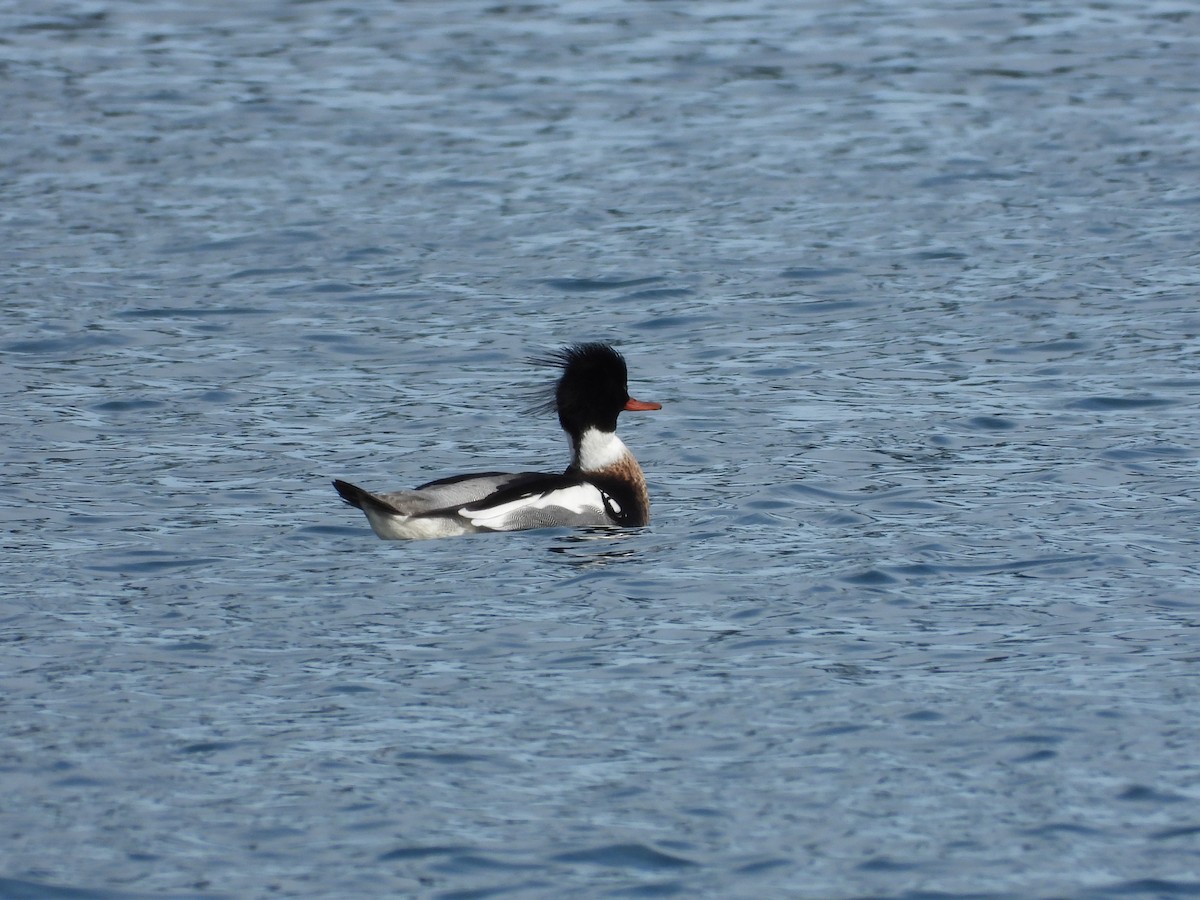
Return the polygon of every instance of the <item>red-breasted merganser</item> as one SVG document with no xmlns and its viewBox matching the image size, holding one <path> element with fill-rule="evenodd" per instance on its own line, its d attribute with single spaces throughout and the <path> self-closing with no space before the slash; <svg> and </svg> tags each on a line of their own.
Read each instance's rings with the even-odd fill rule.
<svg viewBox="0 0 1200 900">
<path fill-rule="evenodd" d="M 570 440 L 573 459 L 563 474 L 489 472 L 454 476 L 434 481 L 409 491 L 375 494 L 339 479 L 332 482 L 343 499 L 362 510 L 378 536 L 385 539 L 420 539 L 548 527 L 613 526 L 645 526 L 650 520 L 648 491 L 643 471 L 627 447 L 615 433 L 619 412 L 661 409 L 661 404 L 632 399 L 628 393 L 626 361 L 607 343 L 582 343 L 559 350 L 549 361 L 562 367 L 552 403 Z"/>
</svg>

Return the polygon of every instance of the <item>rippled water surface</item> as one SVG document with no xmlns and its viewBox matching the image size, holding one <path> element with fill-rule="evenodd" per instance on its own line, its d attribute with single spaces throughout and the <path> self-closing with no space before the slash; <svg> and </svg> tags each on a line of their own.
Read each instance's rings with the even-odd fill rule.
<svg viewBox="0 0 1200 900">
<path fill-rule="evenodd" d="M 0 895 L 12 897 L 268 896 L 1171 897 L 1200 894 L 1200 496 L 1197 479 L 1200 13 L 1187 3 L 723 2 L 408 3 L 0 3 L 0 89 L 8 125 L 1 148 L 0 567 Z M 613 339 L 630 358 L 633 393 L 665 409 L 622 419 L 622 433 L 648 470 L 656 517 L 648 529 L 619 533 L 534 532 L 412 544 L 380 542 L 328 485 L 333 477 L 394 489 L 470 468 L 561 468 L 565 446 L 552 417 L 526 415 L 530 392 L 549 377 L 526 359 L 576 339 Z"/>
</svg>

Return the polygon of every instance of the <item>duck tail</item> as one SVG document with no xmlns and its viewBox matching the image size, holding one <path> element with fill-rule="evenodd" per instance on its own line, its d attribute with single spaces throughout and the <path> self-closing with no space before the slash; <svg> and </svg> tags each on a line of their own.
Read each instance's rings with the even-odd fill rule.
<svg viewBox="0 0 1200 900">
<path fill-rule="evenodd" d="M 359 487 L 346 481 L 338 480 L 334 480 L 333 485 L 338 493 L 345 502 L 360 509 L 364 509 L 364 505 L 374 499 L 370 493 Z"/>
</svg>

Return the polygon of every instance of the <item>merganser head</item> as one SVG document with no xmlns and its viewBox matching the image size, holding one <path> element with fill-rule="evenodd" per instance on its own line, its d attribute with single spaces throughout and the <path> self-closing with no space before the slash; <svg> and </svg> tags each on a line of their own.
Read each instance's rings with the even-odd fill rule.
<svg viewBox="0 0 1200 900">
<path fill-rule="evenodd" d="M 636 400 L 629 396 L 627 382 L 627 367 L 624 358 L 609 343 L 589 342 L 564 348 L 554 355 L 554 361 L 562 365 L 563 371 L 556 385 L 555 405 L 562 428 L 576 440 L 589 428 L 609 433 L 615 432 L 619 412 L 661 409 L 661 404 Z"/>
</svg>

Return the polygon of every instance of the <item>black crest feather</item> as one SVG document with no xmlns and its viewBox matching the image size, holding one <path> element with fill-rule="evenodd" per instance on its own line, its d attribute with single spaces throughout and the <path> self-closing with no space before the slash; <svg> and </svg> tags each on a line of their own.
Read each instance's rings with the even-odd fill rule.
<svg viewBox="0 0 1200 900">
<path fill-rule="evenodd" d="M 571 405 L 573 398 L 564 394 L 562 388 L 563 380 L 569 377 L 590 382 L 602 380 L 608 381 L 619 380 L 620 390 L 624 394 L 627 377 L 627 365 L 623 356 L 608 342 L 595 341 L 573 344 L 530 359 L 533 364 L 561 369 L 562 374 L 552 387 L 539 389 L 531 397 L 531 409 L 536 412 L 564 412 L 564 408 Z"/>
</svg>

